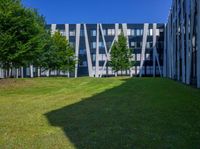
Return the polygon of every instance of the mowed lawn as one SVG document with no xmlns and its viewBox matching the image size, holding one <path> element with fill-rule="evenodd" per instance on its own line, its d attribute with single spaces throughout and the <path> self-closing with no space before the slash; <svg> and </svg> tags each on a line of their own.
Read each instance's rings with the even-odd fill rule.
<svg viewBox="0 0 200 149">
<path fill-rule="evenodd" d="M 98 79 L 85 77 L 76 79 L 56 78 L 15 79 L 0 80 L 0 149 L 81 149 L 200 149 L 200 90 L 184 85 L 168 79 L 156 78 L 106 78 Z"/>
</svg>

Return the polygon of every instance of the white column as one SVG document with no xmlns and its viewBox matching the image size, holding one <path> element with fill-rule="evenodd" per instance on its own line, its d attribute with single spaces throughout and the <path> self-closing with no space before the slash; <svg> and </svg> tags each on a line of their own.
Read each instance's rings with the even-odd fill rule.
<svg viewBox="0 0 200 149">
<path fill-rule="evenodd" d="M 56 31 L 56 24 L 51 24 L 51 35 L 54 35 Z"/>
<path fill-rule="evenodd" d="M 66 39 L 69 40 L 69 24 L 65 24 L 65 29 Z"/>
<path fill-rule="evenodd" d="M 20 74 L 21 72 L 21 78 L 24 78 L 24 74 L 23 67 L 21 67 L 20 72 L 21 70 Z"/>
<path fill-rule="evenodd" d="M 50 76 L 50 72 L 49 68 L 46 72 L 46 76 L 49 77 Z"/>
<path fill-rule="evenodd" d="M 164 55 L 163 60 L 163 77 L 166 77 L 166 73 L 167 69 L 166 70 L 167 64 L 167 38 L 166 34 L 167 34 L 166 24 L 165 23 L 164 36 L 164 48 L 163 57 Z"/>
<path fill-rule="evenodd" d="M 99 24 L 97 24 L 97 29 L 96 42 L 97 43 L 96 46 L 96 68 L 95 75 L 98 79 L 99 75 Z"/>
<path fill-rule="evenodd" d="M 145 57 L 146 45 L 147 41 L 147 37 L 149 26 L 149 24 L 147 23 L 145 23 L 144 26 L 143 36 L 142 47 L 141 59 L 140 64 L 140 70 L 139 74 L 140 72 L 140 77 L 142 77 L 143 63 L 144 65 Z"/>
<path fill-rule="evenodd" d="M 76 41 L 75 48 L 75 52 L 76 60 L 78 61 L 79 57 L 79 51 L 80 37 L 80 32 L 81 24 L 76 24 L 76 39 L 75 43 Z M 77 63 L 76 61 L 75 68 L 75 78 L 77 78 L 78 74 L 78 62 Z"/>
<path fill-rule="evenodd" d="M 19 76 L 19 69 L 17 68 L 15 69 L 16 73 L 15 74 L 17 79 Z"/>
<path fill-rule="evenodd" d="M 30 65 L 30 77 L 33 78 L 33 65 Z"/>
<path fill-rule="evenodd" d="M 41 70 L 42 69 L 38 68 L 38 77 L 40 77 Z"/>
<path fill-rule="evenodd" d="M 153 75 L 155 78 L 156 70 L 156 50 L 155 52 L 156 48 L 156 31 L 157 25 L 155 24 L 153 24 Z"/>
</svg>

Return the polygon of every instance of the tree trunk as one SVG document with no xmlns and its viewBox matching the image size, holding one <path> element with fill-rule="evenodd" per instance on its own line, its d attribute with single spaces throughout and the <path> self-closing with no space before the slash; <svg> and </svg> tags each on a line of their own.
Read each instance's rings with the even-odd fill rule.
<svg viewBox="0 0 200 149">
<path fill-rule="evenodd" d="M 51 70 L 49 70 L 49 76 L 48 74 L 49 78 L 51 74 Z"/>
<path fill-rule="evenodd" d="M 7 68 L 6 70 L 5 68 L 4 73 L 5 78 L 7 78 Z"/>
<path fill-rule="evenodd" d="M 59 71 L 57 69 L 56 72 L 57 78 L 59 75 Z"/>
</svg>

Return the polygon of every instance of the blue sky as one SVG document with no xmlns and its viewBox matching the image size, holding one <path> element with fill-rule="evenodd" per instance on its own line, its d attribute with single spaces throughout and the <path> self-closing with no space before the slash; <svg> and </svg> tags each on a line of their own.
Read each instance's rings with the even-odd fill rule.
<svg viewBox="0 0 200 149">
<path fill-rule="evenodd" d="M 144 22 L 153 23 L 166 23 L 168 15 L 171 4 L 171 0 L 22 0 L 23 4 L 28 7 L 37 8 L 40 13 L 46 18 L 47 23 L 53 23 L 57 24 L 62 23 L 146 23 Z"/>
</svg>

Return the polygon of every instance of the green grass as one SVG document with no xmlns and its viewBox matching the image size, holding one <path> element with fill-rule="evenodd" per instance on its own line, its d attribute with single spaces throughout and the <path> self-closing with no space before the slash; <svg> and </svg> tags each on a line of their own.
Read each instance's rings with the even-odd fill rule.
<svg viewBox="0 0 200 149">
<path fill-rule="evenodd" d="M 57 149 L 118 149 L 176 149 L 200 149 L 200 90 L 167 79 L 155 78 L 101 78 L 103 79 L 87 78 L 70 79 L 64 78 L 41 78 L 39 79 L 17 79 L 0 80 L 0 149 Z"/>
</svg>

